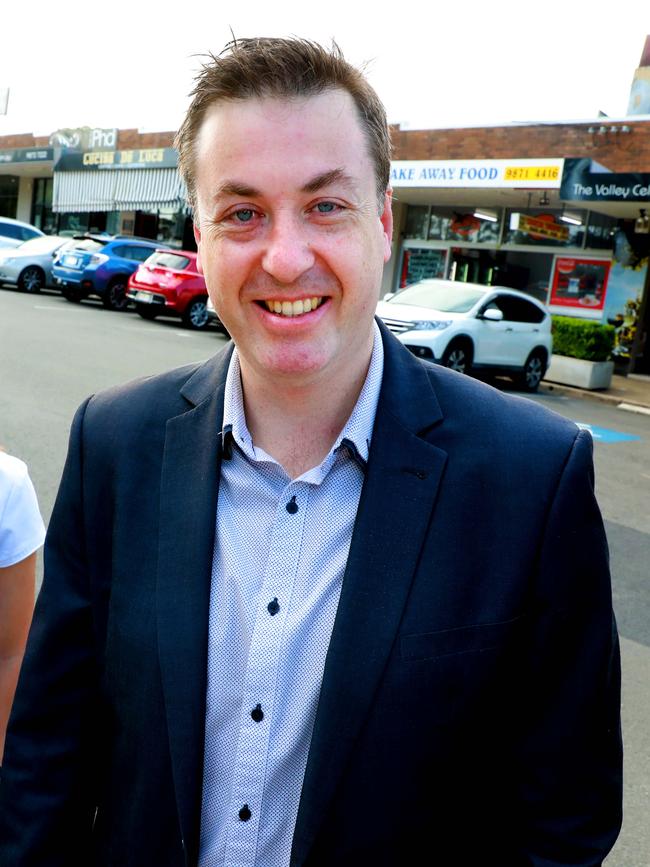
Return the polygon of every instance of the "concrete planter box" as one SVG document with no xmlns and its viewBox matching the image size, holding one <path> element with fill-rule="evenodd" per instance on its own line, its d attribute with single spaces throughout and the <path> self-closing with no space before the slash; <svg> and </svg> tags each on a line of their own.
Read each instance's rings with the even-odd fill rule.
<svg viewBox="0 0 650 867">
<path fill-rule="evenodd" d="M 551 362 L 545 376 L 545 380 L 589 390 L 606 389 L 610 387 L 614 366 L 613 361 L 596 362 L 553 354 L 551 358 Z"/>
</svg>

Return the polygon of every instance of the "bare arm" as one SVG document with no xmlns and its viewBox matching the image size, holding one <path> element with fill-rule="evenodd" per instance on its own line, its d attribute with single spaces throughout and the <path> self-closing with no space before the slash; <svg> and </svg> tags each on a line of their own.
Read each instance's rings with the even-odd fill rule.
<svg viewBox="0 0 650 867">
<path fill-rule="evenodd" d="M 0 569 L 0 763 L 3 754 L 6 729 L 23 656 L 34 605 L 35 585 L 36 553 L 33 553 L 19 562 Z"/>
</svg>

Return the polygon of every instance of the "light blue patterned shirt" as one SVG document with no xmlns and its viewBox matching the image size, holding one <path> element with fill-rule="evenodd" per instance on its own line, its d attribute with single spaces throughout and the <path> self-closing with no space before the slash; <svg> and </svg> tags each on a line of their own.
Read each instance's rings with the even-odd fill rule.
<svg viewBox="0 0 650 867">
<path fill-rule="evenodd" d="M 222 461 L 210 598 L 207 702 L 199 867 L 288 867 L 293 836 L 326 657 L 337 608 L 363 481 L 383 372 L 383 350 L 380 332 L 375 322 L 373 351 L 367 377 L 351 416 L 323 462 L 292 481 L 277 462 L 253 443 L 245 421 L 238 355 L 234 351 L 226 379 L 223 428 L 226 459 Z"/>
</svg>

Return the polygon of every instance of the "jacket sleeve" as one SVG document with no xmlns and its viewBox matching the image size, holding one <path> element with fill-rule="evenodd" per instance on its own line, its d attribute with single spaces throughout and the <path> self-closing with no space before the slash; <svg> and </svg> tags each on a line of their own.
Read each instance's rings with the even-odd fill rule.
<svg viewBox="0 0 650 867">
<path fill-rule="evenodd" d="M 90 863 L 90 838 L 96 803 L 94 788 L 98 776 L 97 763 L 101 750 L 102 716 L 99 712 L 99 666 L 91 602 L 91 589 L 84 540 L 83 454 L 82 433 L 87 401 L 78 411 L 72 425 L 69 450 L 46 541 L 45 554 L 45 577 L 39 596 L 8 730 L 0 790 L 0 865 L 10 867 L 72 867 Z"/>
<path fill-rule="evenodd" d="M 591 436 L 582 430 L 576 437 L 559 480 L 544 529 L 535 594 L 533 624 L 526 650 L 527 681 L 522 684 L 513 734 L 518 781 L 517 825 L 524 863 L 538 867 L 598 867 L 617 839 L 622 817 L 622 749 L 620 725 L 620 659 L 617 633 L 612 607 L 608 551 L 602 520 L 595 498 Z"/>
</svg>

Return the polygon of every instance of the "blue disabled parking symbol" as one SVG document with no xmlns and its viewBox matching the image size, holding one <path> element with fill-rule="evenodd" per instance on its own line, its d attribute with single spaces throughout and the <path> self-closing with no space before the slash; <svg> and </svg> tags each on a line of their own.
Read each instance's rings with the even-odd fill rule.
<svg viewBox="0 0 650 867">
<path fill-rule="evenodd" d="M 588 431 L 592 436 L 595 441 L 607 443 L 614 443 L 632 441 L 639 441 L 641 437 L 623 432 L 591 425 L 586 423 L 576 422 L 577 426 L 581 429 Z"/>
</svg>

